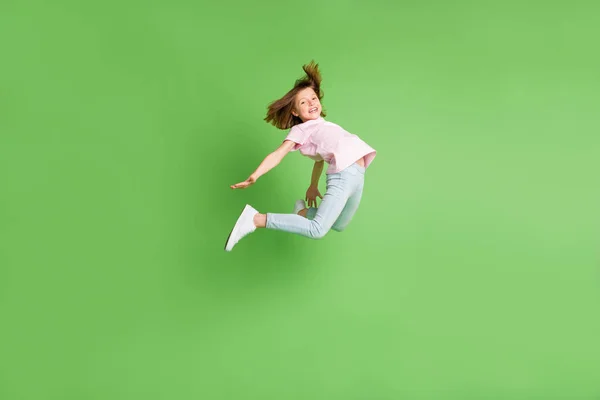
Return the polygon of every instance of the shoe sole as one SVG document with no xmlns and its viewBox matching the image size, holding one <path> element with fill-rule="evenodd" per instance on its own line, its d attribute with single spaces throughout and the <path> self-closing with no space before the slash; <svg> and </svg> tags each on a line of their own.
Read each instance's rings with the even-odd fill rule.
<svg viewBox="0 0 600 400">
<path fill-rule="evenodd" d="M 226 251 L 230 251 L 233 249 L 227 250 L 228 243 L 229 244 L 230 237 L 235 233 L 237 233 L 237 230 L 243 217 L 246 210 L 251 206 L 247 205 L 242 209 L 242 211 L 229 235 L 225 243 L 224 250 Z"/>
<path fill-rule="evenodd" d="M 293 211 L 294 214 L 298 214 L 298 212 L 305 208 L 306 208 L 306 203 L 303 203 L 303 207 L 299 209 L 298 210 L 296 205 L 295 204 Z"/>
</svg>

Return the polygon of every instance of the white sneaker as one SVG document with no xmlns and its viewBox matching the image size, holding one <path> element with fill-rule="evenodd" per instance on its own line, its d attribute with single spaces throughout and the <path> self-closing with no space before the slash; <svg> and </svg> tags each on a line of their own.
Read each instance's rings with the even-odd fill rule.
<svg viewBox="0 0 600 400">
<path fill-rule="evenodd" d="M 238 243 L 240 239 L 256 230 L 256 226 L 254 224 L 254 216 L 259 212 L 249 205 L 246 205 L 241 214 L 237 220 L 232 230 L 229 235 L 225 245 L 225 251 L 231 251 L 234 246 Z"/>
<path fill-rule="evenodd" d="M 294 210 L 294 214 L 298 214 L 299 211 L 304 209 L 305 208 L 306 208 L 304 200 L 300 199 L 295 202 Z"/>
</svg>

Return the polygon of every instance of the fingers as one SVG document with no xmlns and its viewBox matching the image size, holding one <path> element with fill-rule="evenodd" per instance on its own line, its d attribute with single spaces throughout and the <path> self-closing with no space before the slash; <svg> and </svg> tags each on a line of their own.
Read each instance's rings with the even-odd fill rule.
<svg viewBox="0 0 600 400">
<path fill-rule="evenodd" d="M 245 182 L 240 182 L 242 183 L 235 184 L 230 186 L 232 189 L 243 188 L 247 187 L 249 185 Z"/>
<path fill-rule="evenodd" d="M 257 179 L 252 179 L 254 178 L 250 177 L 244 181 L 230 186 L 231 189 L 244 188 L 245 188 L 255 183 Z"/>
</svg>

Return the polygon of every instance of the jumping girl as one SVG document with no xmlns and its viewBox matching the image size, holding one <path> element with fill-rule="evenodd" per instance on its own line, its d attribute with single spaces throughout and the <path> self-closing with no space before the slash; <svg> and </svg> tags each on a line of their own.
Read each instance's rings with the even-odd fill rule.
<svg viewBox="0 0 600 400">
<path fill-rule="evenodd" d="M 236 222 L 225 244 L 225 251 L 231 251 L 240 239 L 259 228 L 265 228 L 294 233 L 314 239 L 323 238 L 329 230 L 342 231 L 349 224 L 359 205 L 363 190 L 366 169 L 376 156 L 376 151 L 357 136 L 349 133 L 339 126 L 324 119 L 326 115 L 319 101 L 324 97 L 320 87 L 322 79 L 316 63 L 312 62 L 302 67 L 307 76 L 297 80 L 293 88 L 284 96 L 269 105 L 265 121 L 282 130 L 291 129 L 282 144 L 265 158 L 254 172 L 245 181 L 229 186 L 233 189 L 244 189 L 255 183 L 260 177 L 279 164 L 282 159 L 291 151 L 299 150 L 302 155 L 306 156 L 314 161 L 311 183 L 306 193 L 305 200 L 297 200 L 292 214 L 260 213 L 250 205 L 246 205 Z M 318 184 L 325 162 L 329 164 L 326 174 L 326 191 L 323 197 L 318 190 Z M 317 197 L 322 198 L 320 205 L 317 209 Z M 308 200 L 308 209 L 304 201 Z"/>
</svg>

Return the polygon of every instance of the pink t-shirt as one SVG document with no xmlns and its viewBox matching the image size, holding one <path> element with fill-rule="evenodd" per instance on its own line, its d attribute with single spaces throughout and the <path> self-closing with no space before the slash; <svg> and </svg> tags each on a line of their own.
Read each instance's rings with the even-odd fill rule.
<svg viewBox="0 0 600 400">
<path fill-rule="evenodd" d="M 376 156 L 376 151 L 357 136 L 346 131 L 338 125 L 325 120 L 322 116 L 315 120 L 311 120 L 293 126 L 284 140 L 290 140 L 296 143 L 292 151 L 300 150 L 301 154 L 310 158 L 316 161 L 325 161 L 330 165 L 326 173 L 338 173 L 364 156 L 366 169 Z"/>
</svg>

